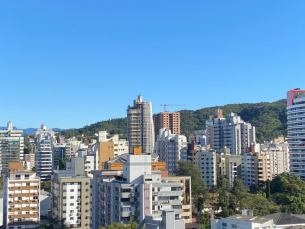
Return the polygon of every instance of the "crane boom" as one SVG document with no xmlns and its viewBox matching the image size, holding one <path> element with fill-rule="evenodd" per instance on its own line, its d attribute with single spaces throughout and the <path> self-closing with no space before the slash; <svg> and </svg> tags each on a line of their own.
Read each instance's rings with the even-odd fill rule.
<svg viewBox="0 0 305 229">
<path fill-rule="evenodd" d="M 188 106 L 185 104 L 162 104 L 159 106 L 164 106 L 164 112 L 166 112 L 166 106 Z"/>
</svg>

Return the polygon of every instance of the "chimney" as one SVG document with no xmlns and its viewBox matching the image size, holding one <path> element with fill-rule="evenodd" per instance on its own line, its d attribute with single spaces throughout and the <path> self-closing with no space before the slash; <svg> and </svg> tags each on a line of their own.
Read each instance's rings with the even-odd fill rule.
<svg viewBox="0 0 305 229">
<path fill-rule="evenodd" d="M 211 220 L 214 220 L 215 216 L 214 218 L 214 210 L 212 208 L 211 213 Z"/>
</svg>

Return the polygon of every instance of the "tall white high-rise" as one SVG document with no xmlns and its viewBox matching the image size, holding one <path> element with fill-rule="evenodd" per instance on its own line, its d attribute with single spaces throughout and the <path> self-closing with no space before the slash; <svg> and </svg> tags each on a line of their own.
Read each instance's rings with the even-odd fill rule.
<svg viewBox="0 0 305 229">
<path fill-rule="evenodd" d="M 174 174 L 174 171 L 177 166 L 177 161 L 187 161 L 187 140 L 185 136 L 181 135 L 176 135 L 171 133 L 171 130 L 164 128 L 163 128 L 159 130 L 158 140 L 155 143 L 154 149 L 154 153 L 158 154 L 159 156 L 159 160 L 165 162 L 166 162 L 166 168 L 171 176 Z"/>
<path fill-rule="evenodd" d="M 290 174 L 298 174 L 305 181 L 305 90 L 300 90 L 298 87 L 297 89 L 291 90 L 287 92 L 287 123 L 288 135 L 287 139 L 289 144 L 290 160 Z"/>
<path fill-rule="evenodd" d="M 9 121 L 7 125 L 7 130 L 0 130 L 0 172 L 3 176 L 8 170 L 8 163 L 11 162 L 16 162 L 23 161 L 24 141 L 24 137 L 22 137 L 22 130 L 13 130 L 13 126 L 11 122 Z"/>
<path fill-rule="evenodd" d="M 153 152 L 154 144 L 154 126 L 152 112 L 152 102 L 143 102 L 140 94 L 137 100 L 134 100 L 133 106 L 128 106 L 127 113 L 127 139 L 129 142 L 129 149 L 133 149 L 131 148 L 136 147 L 142 146 L 142 153 L 149 154 Z"/>
<path fill-rule="evenodd" d="M 35 152 L 35 161 L 36 175 L 40 177 L 42 182 L 43 181 L 50 180 L 51 178 L 53 160 L 52 149 L 53 140 L 54 134 L 55 134 L 53 130 L 47 129 L 46 130 L 46 126 L 42 125 L 40 130 L 38 128 L 35 132 L 35 143 L 36 147 Z"/>
<path fill-rule="evenodd" d="M 255 131 L 255 127 L 248 123 L 243 121 L 240 116 L 232 112 L 227 115 L 227 119 L 222 118 L 220 115 L 212 117 L 210 121 L 207 124 L 207 135 L 210 135 L 207 138 L 207 142 L 210 142 L 211 148 L 215 149 L 217 153 L 220 153 L 220 149 L 226 147 L 230 149 L 231 154 L 240 155 L 246 152 L 251 143 L 256 141 Z"/>
</svg>

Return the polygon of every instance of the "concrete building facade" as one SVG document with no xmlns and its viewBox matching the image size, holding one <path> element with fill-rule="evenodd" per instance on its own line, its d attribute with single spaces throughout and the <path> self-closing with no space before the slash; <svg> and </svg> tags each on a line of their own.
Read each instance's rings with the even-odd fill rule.
<svg viewBox="0 0 305 229">
<path fill-rule="evenodd" d="M 223 113 L 218 110 L 219 115 L 218 113 L 217 117 L 211 116 L 209 121 L 206 122 L 207 130 L 206 128 L 207 136 L 207 142 L 210 142 L 211 148 L 215 149 L 217 153 L 220 153 L 220 149 L 225 147 L 230 148 L 231 154 L 240 155 L 245 152 L 247 152 L 247 150 L 250 146 L 251 142 L 255 142 L 256 140 L 255 131 L 255 127 L 250 124 L 245 122 L 238 116 L 232 112 L 227 115 L 227 119 L 221 118 Z"/>
<path fill-rule="evenodd" d="M 129 153 L 129 142 L 124 139 L 119 139 L 119 135 L 117 134 L 109 138 L 107 132 L 105 131 L 99 131 L 99 143 L 98 154 L 96 154 L 99 167 L 98 169 L 100 170 L 104 169 L 104 163 L 112 159 L 117 156 L 124 154 Z"/>
<path fill-rule="evenodd" d="M 168 170 L 169 174 L 172 175 L 174 174 L 174 170 L 176 169 L 178 160 L 179 161 L 187 161 L 187 140 L 185 136 L 172 134 L 170 130 L 164 128 L 159 130 L 159 133 L 157 141 L 155 143 L 154 149 L 154 153 L 158 154 L 159 156 L 159 161 L 166 162 L 166 170 Z"/>
<path fill-rule="evenodd" d="M 83 229 L 90 228 L 90 178 L 83 176 L 73 176 L 67 177 L 65 173 L 60 171 L 55 170 L 52 176 L 52 193 L 51 200 L 52 212 L 51 214 L 53 219 L 57 219 L 61 223 L 63 223 L 73 228 L 79 228 Z"/>
<path fill-rule="evenodd" d="M 161 171 L 151 171 L 151 155 L 128 155 L 127 162 L 123 164 L 123 171 L 112 171 L 108 170 L 100 171 L 92 171 L 93 175 L 91 182 L 92 191 L 91 196 L 92 200 L 91 215 L 91 228 L 97 228 L 101 226 L 109 225 L 115 222 L 120 222 L 127 225 L 132 216 L 138 223 L 142 222 L 146 215 L 151 214 L 161 216 L 162 210 L 169 209 L 173 209 L 175 213 L 175 218 L 180 218 L 183 212 L 181 198 L 183 194 L 181 182 L 162 180 Z"/>
<path fill-rule="evenodd" d="M 176 135 L 180 135 L 180 112 L 160 112 L 162 113 L 155 114 L 153 115 L 154 127 L 155 137 L 155 141 L 157 140 L 159 132 L 159 130 L 165 128 L 171 130 L 171 133 Z"/>
<path fill-rule="evenodd" d="M 52 152 L 53 138 L 55 134 L 56 133 L 52 130 L 48 129 L 43 125 L 42 124 L 41 129 L 37 129 L 35 132 L 35 161 L 36 175 L 40 177 L 42 181 L 50 180 L 53 167 L 53 157 Z"/>
<path fill-rule="evenodd" d="M 190 135 L 189 136 L 189 143 L 195 142 L 196 145 L 204 146 L 207 145 L 207 141 L 206 130 L 198 130 L 194 131 L 194 134 Z"/>
<path fill-rule="evenodd" d="M 287 126 L 288 134 L 287 139 L 289 144 L 290 162 L 290 174 L 298 174 L 305 181 L 305 118 L 304 120 L 305 114 L 305 90 L 302 90 L 298 89 L 291 90 L 287 92 Z"/>
<path fill-rule="evenodd" d="M 8 163 L 14 161 L 16 162 L 23 161 L 24 147 L 24 137 L 22 137 L 22 130 L 13 130 L 13 126 L 11 122 L 9 121 L 7 125 L 7 130 L 0 130 L 0 173 L 3 175 L 7 173 L 8 169 Z"/>
<path fill-rule="evenodd" d="M 155 139 L 154 126 L 152 114 L 152 102 L 144 102 L 141 95 L 139 95 L 137 100 L 134 99 L 133 106 L 128 106 L 127 111 L 127 139 L 129 142 L 129 149 L 141 146 L 142 148 L 142 153 L 149 154 L 153 152 Z"/>
<path fill-rule="evenodd" d="M 160 217 L 158 217 L 154 215 L 146 215 L 145 220 L 145 229 L 185 229 L 185 224 L 184 220 L 179 218 L 175 218 L 175 211 L 173 210 L 163 210 L 162 212 L 162 216 Z"/>
<path fill-rule="evenodd" d="M 7 229 L 35 228 L 39 225 L 40 219 L 40 179 L 36 176 L 35 172 L 25 171 L 23 169 L 23 162 L 9 162 L 9 172 L 5 175 L 4 180 L 4 184 L 3 188 L 4 192 L 3 205 L 3 228 Z"/>
<path fill-rule="evenodd" d="M 234 155 L 230 154 L 230 149 L 228 148 L 222 148 L 220 154 L 216 155 L 217 165 L 217 177 L 224 176 L 228 178 L 231 185 L 232 186 L 233 186 L 234 178 L 236 177 L 241 178 L 242 176 L 242 172 L 243 172 L 241 164 L 242 164 L 241 157 L 241 155 Z"/>
<path fill-rule="evenodd" d="M 270 167 L 270 157 L 263 152 L 259 153 L 260 152 L 256 153 L 249 152 L 251 153 L 245 153 L 241 156 L 242 160 L 242 179 L 245 186 L 249 187 L 252 185 L 258 185 L 260 182 L 264 182 L 268 180 L 272 180 L 273 175 L 272 174 L 272 170 Z"/>
</svg>

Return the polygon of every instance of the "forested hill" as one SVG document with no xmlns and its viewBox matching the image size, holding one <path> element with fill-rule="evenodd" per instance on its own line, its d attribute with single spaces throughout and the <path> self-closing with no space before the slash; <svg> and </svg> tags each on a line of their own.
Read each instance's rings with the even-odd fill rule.
<svg viewBox="0 0 305 229">
<path fill-rule="evenodd" d="M 223 110 L 224 115 L 230 112 L 238 113 L 244 121 L 249 122 L 256 127 L 257 140 L 261 142 L 265 138 L 272 138 L 281 135 L 286 136 L 287 119 L 286 110 L 286 100 L 283 99 L 272 103 L 265 102 L 257 103 L 231 104 L 223 106 L 219 106 L 204 108 L 197 110 L 184 110 L 180 111 L 181 115 L 181 133 L 187 136 L 195 130 L 205 129 L 205 122 L 209 117 L 209 116 L 214 114 L 215 110 L 219 108 Z M 116 133 L 125 135 L 127 131 L 127 118 L 119 118 L 117 119 L 112 119 L 107 121 L 103 121 L 78 129 L 73 129 L 59 132 L 63 135 L 67 137 L 83 135 L 86 136 L 91 136 L 101 130 L 106 130 L 112 134 Z"/>
</svg>

